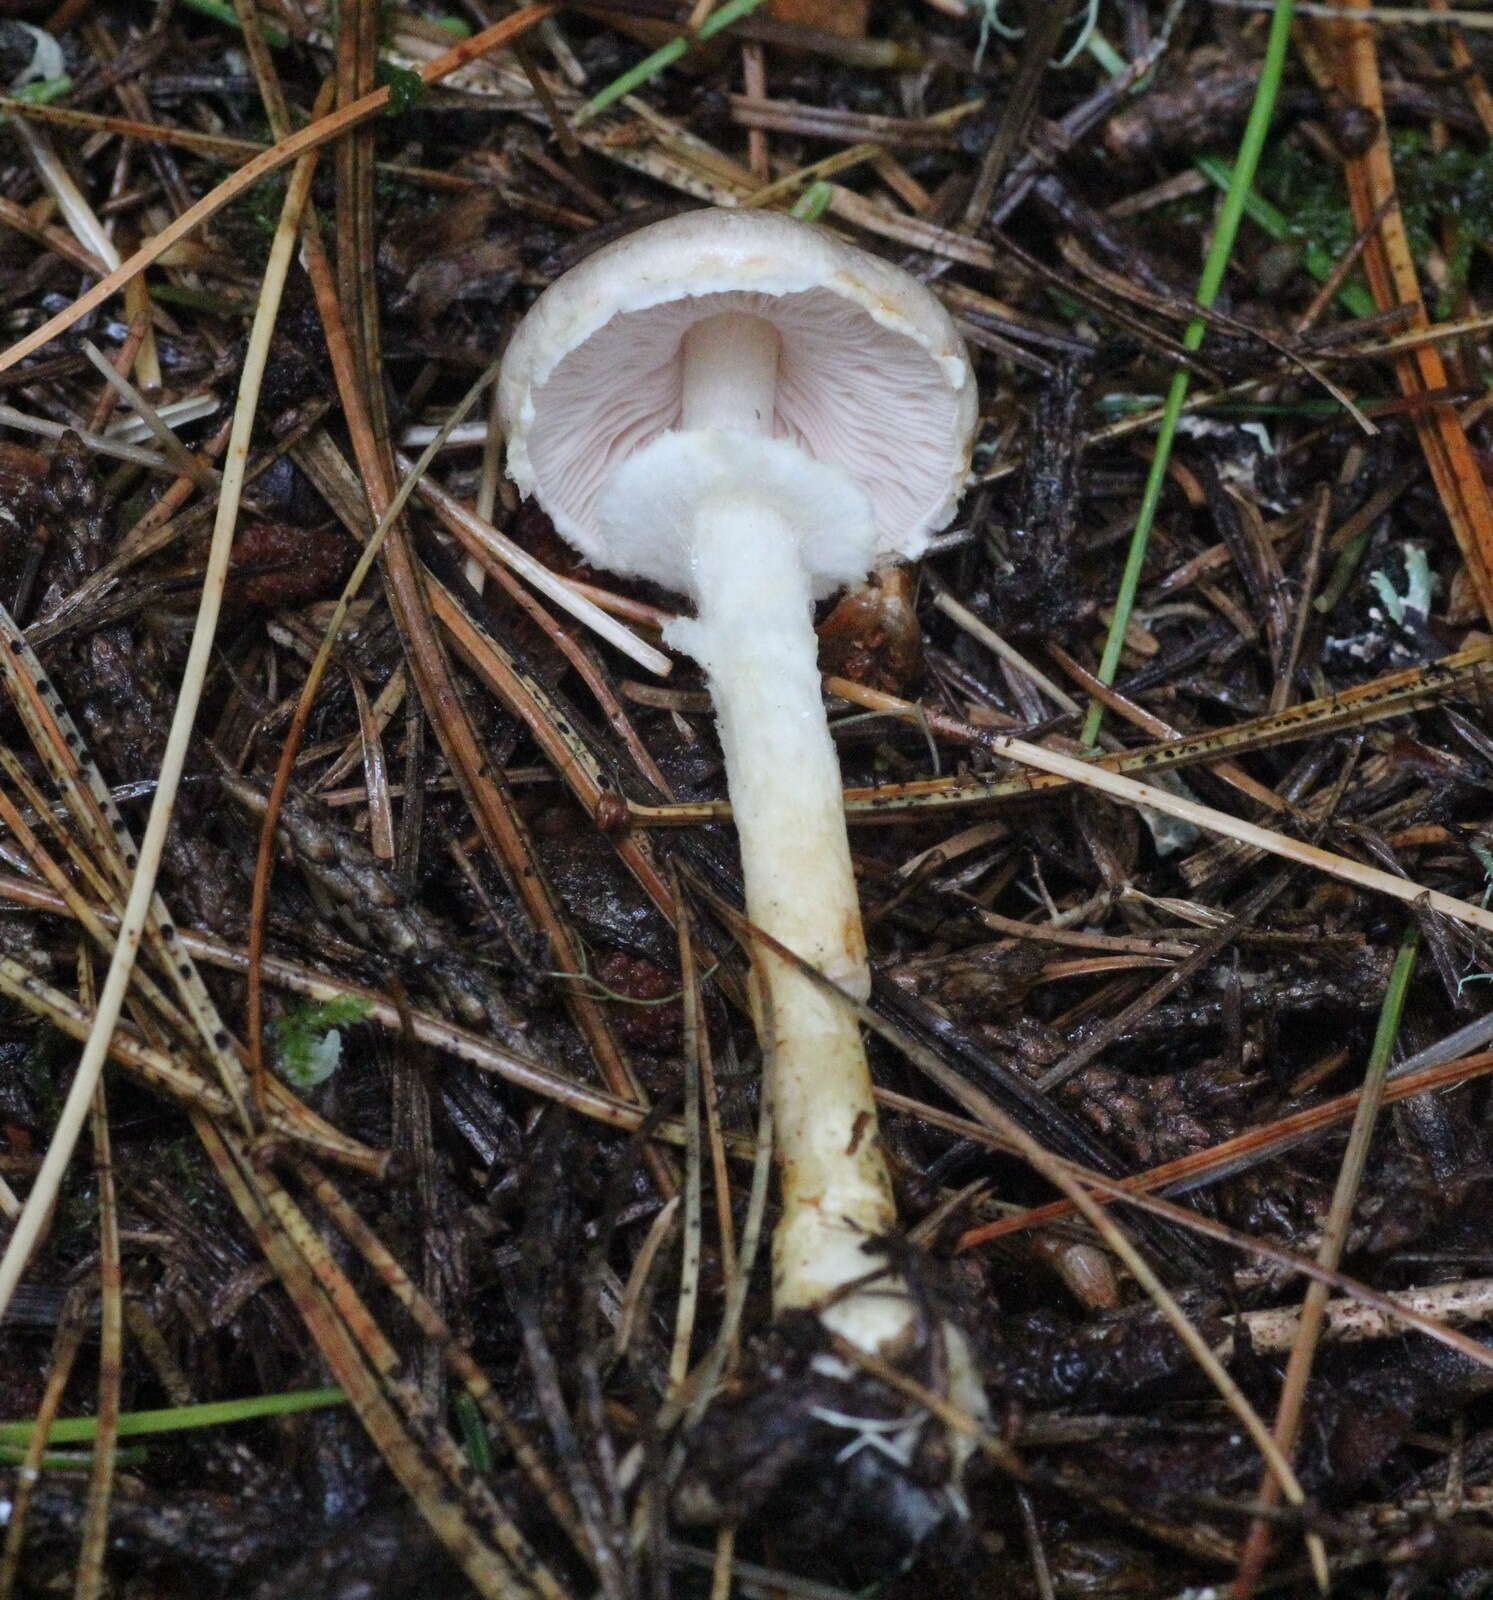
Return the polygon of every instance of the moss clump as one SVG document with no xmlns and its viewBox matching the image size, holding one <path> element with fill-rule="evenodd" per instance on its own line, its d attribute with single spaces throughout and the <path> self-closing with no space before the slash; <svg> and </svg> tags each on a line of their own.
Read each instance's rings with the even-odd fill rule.
<svg viewBox="0 0 1493 1600">
<path fill-rule="evenodd" d="M 1439 224 L 1449 219 L 1456 224 L 1443 300 L 1449 300 L 1465 286 L 1476 248 L 1493 245 L 1493 149 L 1479 152 L 1457 142 L 1437 150 L 1423 131 L 1403 130 L 1391 133 L 1391 149 L 1400 204 L 1413 256 L 1419 261 L 1441 246 Z M 1358 234 L 1340 173 L 1306 146 L 1290 140 L 1278 144 L 1262 168 L 1260 186 L 1286 213 L 1293 236 L 1321 247 L 1335 259 L 1349 248 Z M 1438 306 L 1438 315 L 1448 315 L 1449 306 Z"/>
<path fill-rule="evenodd" d="M 356 1025 L 367 1018 L 371 1003 L 359 997 L 343 996 L 324 1003 L 311 1003 L 290 1009 L 272 1028 L 276 1065 L 282 1077 L 298 1090 L 305 1091 L 326 1080 L 340 1063 L 341 1029 Z"/>
</svg>

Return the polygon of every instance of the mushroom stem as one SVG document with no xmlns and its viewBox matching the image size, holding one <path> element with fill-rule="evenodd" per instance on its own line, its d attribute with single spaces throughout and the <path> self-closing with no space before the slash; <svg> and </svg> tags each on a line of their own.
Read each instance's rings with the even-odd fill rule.
<svg viewBox="0 0 1493 1600">
<path fill-rule="evenodd" d="M 700 504 L 692 545 L 697 618 L 673 626 L 669 641 L 687 649 L 708 672 L 742 859 L 748 914 L 755 924 L 859 998 L 870 990 L 864 938 L 843 813 L 841 775 L 823 709 L 809 580 L 795 534 L 771 504 L 743 480 L 732 480 Z M 875 1260 L 861 1246 L 896 1222 L 892 1189 L 877 1136 L 876 1110 L 858 1023 L 850 1010 L 779 958 L 762 951 L 755 961 L 764 1025 L 771 1027 L 771 1098 L 781 1169 L 782 1215 L 774 1240 L 775 1307 L 820 1307 L 827 1296 L 874 1270 Z M 875 1351 L 907 1329 L 913 1312 L 900 1283 L 879 1283 L 828 1308 L 825 1321 L 856 1343 Z"/>
<path fill-rule="evenodd" d="M 780 340 L 775 328 L 763 318 L 741 313 L 722 313 L 694 323 L 683 337 L 682 430 L 722 428 L 768 436 L 772 435 Z"/>
<path fill-rule="evenodd" d="M 865 943 L 844 818 L 840 769 L 824 712 L 812 619 L 813 579 L 802 557 L 800 537 L 749 475 L 727 469 L 697 506 L 690 544 L 696 618 L 672 627 L 668 641 L 688 650 L 708 672 L 739 842 L 749 917 L 756 925 L 860 999 L 870 993 Z M 877 1137 L 876 1107 L 858 1023 L 849 1010 L 771 952 L 757 953 L 759 1026 L 772 1028 L 770 1092 L 781 1171 L 782 1214 L 774 1238 L 775 1308 L 814 1308 L 875 1268 L 862 1245 L 895 1225 L 894 1196 Z M 683 341 L 682 428 L 706 434 L 772 435 L 779 352 L 778 334 L 764 318 L 726 312 L 694 324 Z M 836 1330 L 873 1352 L 906 1331 L 912 1308 L 900 1283 L 887 1282 L 835 1302 L 823 1314 Z"/>
</svg>

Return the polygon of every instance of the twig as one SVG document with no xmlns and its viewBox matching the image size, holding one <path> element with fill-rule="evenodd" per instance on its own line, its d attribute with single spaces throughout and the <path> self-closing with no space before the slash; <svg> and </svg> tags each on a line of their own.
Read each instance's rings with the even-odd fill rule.
<svg viewBox="0 0 1493 1600">
<path fill-rule="evenodd" d="M 1463 9 L 1438 9 L 1434 12 L 1408 7 L 1373 5 L 1365 3 L 1355 9 L 1354 21 L 1385 26 L 1434 27 L 1452 25 L 1477 30 L 1493 29 L 1493 13 Z M 1297 9 L 1303 16 L 1338 21 L 1343 20 L 1343 4 L 1320 3 L 1316 0 L 1298 0 Z M 1252 10 L 1270 10 L 1274 0 L 1208 0 L 1211 4 L 1235 9 Z M 1346 4 L 1354 4 L 1356 0 L 1342 0 Z"/>
<path fill-rule="evenodd" d="M 1396 1299 L 1423 1315 L 1449 1325 L 1484 1323 L 1493 1317 L 1493 1279 L 1483 1278 L 1438 1284 L 1422 1289 L 1400 1289 Z M 1324 1308 L 1321 1339 L 1335 1343 L 1352 1343 L 1402 1337 L 1406 1324 L 1391 1316 L 1349 1298 L 1329 1301 Z M 1233 1336 L 1246 1335 L 1252 1350 L 1263 1353 L 1285 1353 L 1295 1348 L 1301 1333 L 1303 1306 L 1247 1312 L 1232 1319 Z"/>
<path fill-rule="evenodd" d="M 76 434 L 87 448 L 93 452 L 146 467 L 154 471 L 174 476 L 179 469 L 155 452 L 102 435 L 73 428 L 46 418 L 36 417 L 0 403 L 0 424 L 46 438 L 60 439 L 69 433 Z"/>
</svg>

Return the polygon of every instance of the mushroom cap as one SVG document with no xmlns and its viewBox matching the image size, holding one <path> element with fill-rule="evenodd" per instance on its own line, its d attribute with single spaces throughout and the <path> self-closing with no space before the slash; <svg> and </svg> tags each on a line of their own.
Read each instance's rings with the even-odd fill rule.
<svg viewBox="0 0 1493 1600">
<path fill-rule="evenodd" d="M 976 412 L 976 389 L 966 348 L 943 306 L 924 285 L 899 269 L 804 221 L 758 210 L 699 209 L 649 226 L 601 248 L 542 293 L 512 339 L 500 374 L 499 397 L 511 477 L 547 510 L 559 531 L 595 564 L 617 572 L 643 572 L 631 541 L 615 542 L 616 519 L 607 517 L 607 486 L 620 466 L 681 423 L 684 333 L 696 322 L 728 311 L 762 317 L 780 334 L 780 356 L 771 436 L 848 475 L 868 502 L 874 536 L 864 564 L 917 553 L 951 517 L 968 474 Z M 685 589 L 686 573 L 654 562 L 645 576 Z"/>
</svg>

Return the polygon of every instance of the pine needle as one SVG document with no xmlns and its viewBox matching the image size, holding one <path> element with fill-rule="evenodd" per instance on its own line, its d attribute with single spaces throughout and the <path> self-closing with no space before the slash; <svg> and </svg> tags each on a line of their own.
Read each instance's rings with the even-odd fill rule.
<svg viewBox="0 0 1493 1600">
<path fill-rule="evenodd" d="M 94 1021 L 38 1175 L 0 1261 L 0 1318 L 7 1308 L 53 1204 L 90 1105 L 126 995 L 154 895 L 155 884 L 214 643 L 226 580 L 251 434 L 276 317 L 318 155 L 314 149 L 302 158 L 290 183 L 266 271 L 241 378 L 234 425 L 193 636 L 118 937 L 100 995 Z"/>
</svg>

